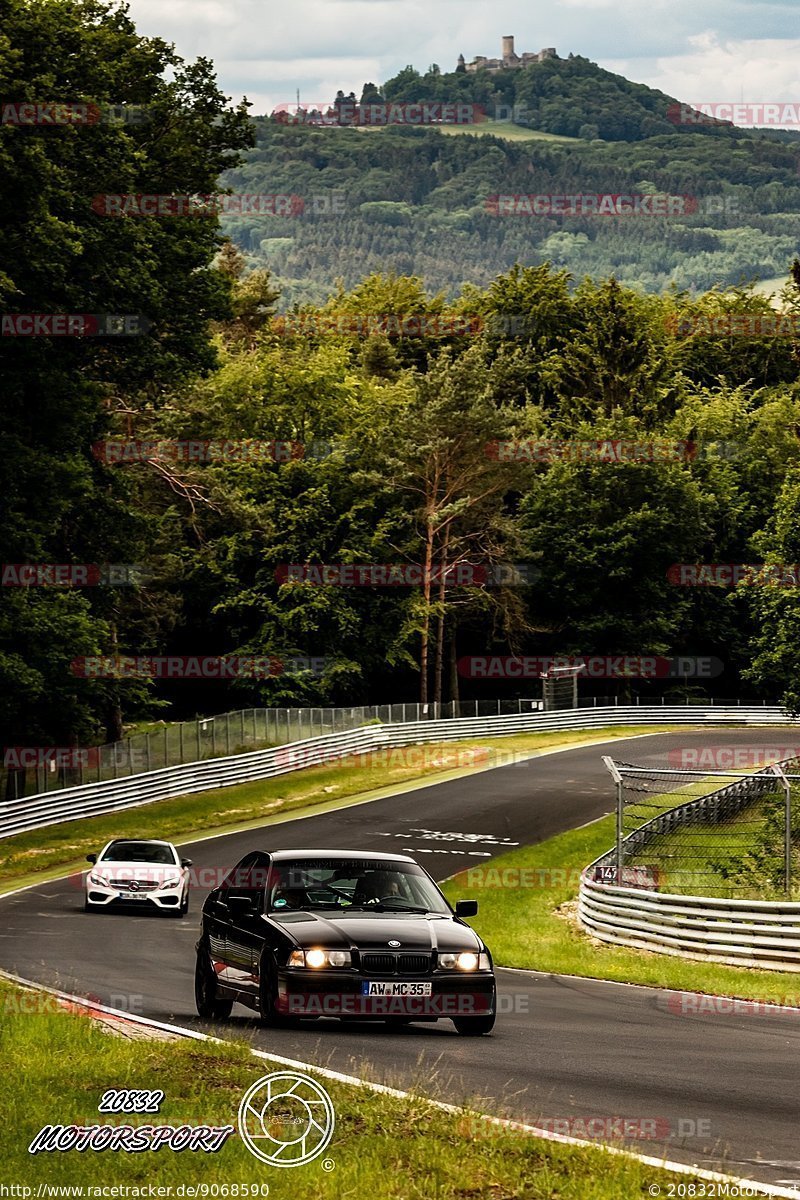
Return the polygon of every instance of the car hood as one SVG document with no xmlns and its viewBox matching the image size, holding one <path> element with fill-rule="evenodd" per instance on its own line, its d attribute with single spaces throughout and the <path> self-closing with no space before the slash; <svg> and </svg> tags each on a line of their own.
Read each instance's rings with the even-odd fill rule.
<svg viewBox="0 0 800 1200">
<path fill-rule="evenodd" d="M 291 912 L 284 914 L 270 914 L 269 918 L 301 947 L 321 946 L 332 948 L 386 949 L 390 940 L 400 942 L 400 950 L 449 952 L 470 949 L 480 950 L 483 944 L 473 930 L 459 921 L 446 915 L 401 915 L 396 913 L 364 914 Z"/>
<path fill-rule="evenodd" d="M 116 883 L 129 882 L 135 880 L 139 882 L 162 882 L 168 877 L 177 879 L 181 874 L 181 868 L 176 865 L 142 863 L 138 862 L 102 862 L 91 867 L 90 873 L 95 873 Z"/>
</svg>

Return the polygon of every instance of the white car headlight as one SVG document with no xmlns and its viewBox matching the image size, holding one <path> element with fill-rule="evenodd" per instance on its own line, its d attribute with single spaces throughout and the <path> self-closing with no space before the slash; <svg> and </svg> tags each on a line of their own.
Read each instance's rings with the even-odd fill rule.
<svg viewBox="0 0 800 1200">
<path fill-rule="evenodd" d="M 440 954 L 438 958 L 438 965 L 445 969 L 456 969 L 468 972 L 479 970 L 489 970 L 489 956 L 485 953 L 477 954 L 472 951 L 464 951 L 456 953 L 448 953 Z"/>
<path fill-rule="evenodd" d="M 95 885 L 107 887 L 111 886 L 108 878 L 97 872 L 90 872 L 88 878 L 89 882 Z"/>
<path fill-rule="evenodd" d="M 296 949 L 291 952 L 288 961 L 288 967 L 307 967 L 317 969 L 328 967 L 338 968 L 351 966 L 351 951 L 333 950 L 325 950 L 318 947 L 307 951 Z"/>
<path fill-rule="evenodd" d="M 181 882 L 181 877 L 172 877 L 163 880 L 159 885 L 157 890 L 163 890 L 177 887 Z"/>
</svg>

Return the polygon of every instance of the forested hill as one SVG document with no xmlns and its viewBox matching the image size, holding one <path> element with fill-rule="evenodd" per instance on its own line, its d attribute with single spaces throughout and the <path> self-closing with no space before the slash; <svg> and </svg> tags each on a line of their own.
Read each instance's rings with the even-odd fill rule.
<svg viewBox="0 0 800 1200">
<path fill-rule="evenodd" d="M 258 213 L 225 217 L 225 229 L 256 266 L 268 266 L 281 289 L 283 307 L 297 301 L 321 301 L 334 290 L 337 278 L 353 287 L 366 271 L 422 275 L 430 289 L 456 295 L 465 281 L 482 286 L 517 262 L 533 266 L 548 260 L 578 276 L 609 276 L 654 292 L 671 285 L 697 289 L 783 275 L 798 248 L 797 220 L 800 209 L 800 143 L 782 131 L 755 133 L 721 124 L 682 125 L 674 119 L 677 100 L 576 58 L 548 60 L 520 70 L 443 74 L 434 67 L 423 75 L 408 67 L 379 90 L 368 82 L 357 99 L 411 104 L 423 101 L 474 103 L 490 116 L 514 111 L 515 120 L 474 126 L 355 128 L 305 122 L 287 124 L 285 115 L 256 118 L 257 144 L 241 167 L 228 173 L 222 181 L 235 192 L 300 196 L 289 217 Z M 499 215 L 491 198 L 500 194 L 648 194 L 689 195 L 691 212 L 680 216 Z"/>
<path fill-rule="evenodd" d="M 519 126 L 563 136 L 632 142 L 656 136 L 686 133 L 686 127 L 680 124 L 680 102 L 662 92 L 613 73 L 583 57 L 572 55 L 565 59 L 553 58 L 516 70 L 441 73 L 435 65 L 423 75 L 410 66 L 386 83 L 380 92 L 387 100 L 398 103 L 436 100 L 470 102 L 480 106 L 488 116 L 502 115 L 502 109 L 517 109 L 514 119 Z M 711 123 L 703 121 L 692 127 L 704 133 L 741 138 L 749 135 L 735 128 L 728 122 Z M 374 95 L 374 85 L 365 85 L 363 99 Z"/>
</svg>

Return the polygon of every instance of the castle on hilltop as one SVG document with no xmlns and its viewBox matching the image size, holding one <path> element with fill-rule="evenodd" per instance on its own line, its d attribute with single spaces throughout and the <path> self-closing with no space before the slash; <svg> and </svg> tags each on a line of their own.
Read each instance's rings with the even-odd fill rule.
<svg viewBox="0 0 800 1200">
<path fill-rule="evenodd" d="M 463 54 L 459 55 L 456 71 L 460 73 L 467 72 L 473 73 L 482 70 L 495 72 L 505 69 L 519 69 L 534 63 L 538 63 L 550 58 L 558 58 L 556 48 L 544 48 L 537 53 L 525 52 L 519 57 L 514 51 L 514 36 L 503 36 L 501 45 L 502 53 L 501 58 L 488 58 L 484 56 L 476 56 L 470 63 L 466 64 Z"/>
</svg>

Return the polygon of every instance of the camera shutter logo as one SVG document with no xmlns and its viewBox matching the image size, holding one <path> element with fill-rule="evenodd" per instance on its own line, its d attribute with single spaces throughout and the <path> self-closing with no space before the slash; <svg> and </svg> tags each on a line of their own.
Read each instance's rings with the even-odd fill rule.
<svg viewBox="0 0 800 1200">
<path fill-rule="evenodd" d="M 245 1093 L 238 1110 L 238 1129 L 243 1141 L 252 1154 L 263 1162 L 276 1167 L 291 1167 L 304 1165 L 322 1153 L 331 1140 L 335 1125 L 335 1115 L 332 1101 L 323 1087 L 310 1077 L 295 1072 L 287 1071 L 273 1073 L 256 1081 Z"/>
</svg>

